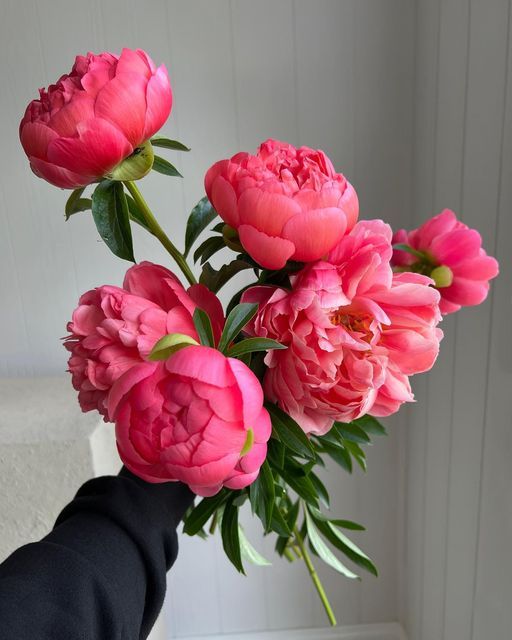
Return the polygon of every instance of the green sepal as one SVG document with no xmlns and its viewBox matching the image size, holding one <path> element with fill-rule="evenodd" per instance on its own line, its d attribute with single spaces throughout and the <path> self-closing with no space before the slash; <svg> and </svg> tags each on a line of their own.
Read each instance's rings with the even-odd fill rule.
<svg viewBox="0 0 512 640">
<path fill-rule="evenodd" d="M 155 158 L 151 142 L 148 140 L 135 149 L 131 155 L 129 156 L 113 169 L 107 177 L 112 180 L 125 182 L 139 180 L 149 173 L 153 167 Z"/>
<path fill-rule="evenodd" d="M 148 356 L 148 359 L 152 361 L 166 360 L 173 354 L 182 349 L 191 345 L 198 345 L 199 343 L 191 337 L 187 335 L 178 333 L 168 334 L 162 337 L 154 346 Z"/>
</svg>

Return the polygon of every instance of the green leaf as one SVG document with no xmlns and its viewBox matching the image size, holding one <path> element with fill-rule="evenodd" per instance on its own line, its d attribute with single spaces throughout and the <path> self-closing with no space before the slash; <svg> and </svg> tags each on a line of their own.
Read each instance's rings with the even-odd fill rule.
<svg viewBox="0 0 512 640">
<path fill-rule="evenodd" d="M 370 438 L 362 428 L 353 423 L 340 423 L 335 423 L 335 427 L 345 440 L 357 443 L 366 444 L 370 442 Z"/>
<path fill-rule="evenodd" d="M 223 265 L 217 272 L 207 261 L 204 265 L 200 278 L 200 283 L 208 287 L 212 292 L 216 293 L 234 276 L 241 271 L 253 268 L 251 264 L 243 260 L 237 259 L 227 264 Z"/>
<path fill-rule="evenodd" d="M 173 177 L 183 177 L 176 167 L 169 162 L 165 159 L 159 156 L 155 155 L 153 164 L 152 168 L 159 173 Z"/>
<path fill-rule="evenodd" d="M 323 483 L 317 475 L 312 472 L 309 472 L 308 476 L 312 483 L 320 499 L 328 510 L 330 507 L 330 497 L 327 489 Z"/>
<path fill-rule="evenodd" d="M 234 496 L 232 495 L 228 500 L 224 509 L 221 527 L 221 533 L 224 551 L 231 562 L 239 572 L 245 575 L 244 567 L 242 563 L 238 519 L 238 508 L 233 505 Z"/>
<path fill-rule="evenodd" d="M 76 189 L 72 192 L 67 201 L 65 207 L 65 216 L 66 222 L 73 214 L 91 209 L 92 205 L 92 200 L 89 198 L 83 198 L 81 197 L 86 187 L 81 187 L 83 188 Z"/>
<path fill-rule="evenodd" d="M 320 518 L 315 517 L 315 513 L 312 508 L 310 512 L 319 530 L 324 537 L 339 550 L 343 553 L 353 562 L 376 576 L 378 575 L 377 569 L 371 560 L 359 547 L 340 531 L 336 527 L 333 522 Z"/>
<path fill-rule="evenodd" d="M 104 180 L 97 186 L 92 196 L 92 213 L 99 235 L 112 252 L 120 258 L 134 262 L 133 247 L 127 200 L 121 183 Z"/>
<path fill-rule="evenodd" d="M 157 147 L 186 152 L 190 151 L 190 148 L 178 141 L 170 139 L 164 136 L 155 136 L 149 140 L 154 147 Z"/>
<path fill-rule="evenodd" d="M 223 230 L 225 225 L 224 221 L 222 221 L 218 223 L 210 230 L 213 232 L 223 234 Z M 206 196 L 204 199 L 208 200 L 207 199 Z"/>
<path fill-rule="evenodd" d="M 345 443 L 346 448 L 348 451 L 355 459 L 363 471 L 366 471 L 366 457 L 365 452 L 361 449 L 357 443 L 346 440 Z"/>
<path fill-rule="evenodd" d="M 188 515 L 185 519 L 183 531 L 188 535 L 192 536 L 202 529 L 208 520 L 213 514 L 227 499 L 231 492 L 223 488 L 219 493 L 211 497 L 203 499 Z"/>
<path fill-rule="evenodd" d="M 273 426 L 281 442 L 287 447 L 296 453 L 309 459 L 316 459 L 315 451 L 309 439 L 304 432 L 293 419 L 276 405 L 268 402 L 264 404 L 270 414 Z"/>
<path fill-rule="evenodd" d="M 277 440 L 273 437 L 268 443 L 268 458 L 272 463 L 274 467 L 280 468 L 284 468 L 285 452 L 285 446 L 281 442 Z"/>
<path fill-rule="evenodd" d="M 203 264 L 216 253 L 226 247 L 223 238 L 217 236 L 213 236 L 208 238 L 198 247 L 194 253 L 193 260 L 195 264 L 200 258 L 201 264 Z"/>
<path fill-rule="evenodd" d="M 271 529 L 279 535 L 279 536 L 290 537 L 292 533 L 288 526 L 287 522 L 281 511 L 277 505 L 275 505 L 272 514 L 271 525 Z"/>
<path fill-rule="evenodd" d="M 207 197 L 205 196 L 198 202 L 191 212 L 187 221 L 185 237 L 185 249 L 184 256 L 186 257 L 195 242 L 203 230 L 217 217 L 217 213 L 213 208 Z"/>
<path fill-rule="evenodd" d="M 168 334 L 162 337 L 154 346 L 148 356 L 149 361 L 153 361 L 166 360 L 175 352 L 191 345 L 198 345 L 197 341 L 187 335 L 176 333 L 174 334 Z"/>
<path fill-rule="evenodd" d="M 254 303 L 241 303 L 234 308 L 227 317 L 226 322 L 219 342 L 218 349 L 224 353 L 230 344 L 239 334 L 247 324 L 255 315 L 258 309 L 258 304 Z"/>
<path fill-rule="evenodd" d="M 240 524 L 239 527 L 239 537 L 241 553 L 242 558 L 255 565 L 260 566 L 271 566 L 272 563 L 265 559 L 251 544 L 248 540 Z"/>
<path fill-rule="evenodd" d="M 290 487 L 302 498 L 309 504 L 311 504 L 316 507 L 319 507 L 317 492 L 313 484 L 309 478 L 304 476 L 303 477 L 297 476 L 290 472 L 290 469 L 286 464 L 284 469 L 276 469 L 277 472 Z"/>
<path fill-rule="evenodd" d="M 357 523 L 349 520 L 341 519 L 334 519 L 330 521 L 333 525 L 349 530 L 361 531 L 365 531 L 367 529 L 362 525 Z"/>
<path fill-rule="evenodd" d="M 235 358 L 249 353 L 261 351 L 266 351 L 274 349 L 286 349 L 287 347 L 272 339 L 262 338 L 254 337 L 256 338 L 249 338 L 237 343 L 228 349 L 227 356 Z"/>
<path fill-rule="evenodd" d="M 212 347 L 215 348 L 215 341 L 212 327 L 210 319 L 206 312 L 198 307 L 195 310 L 193 316 L 193 321 L 200 340 L 201 345 Z"/>
<path fill-rule="evenodd" d="M 286 521 L 289 529 L 293 531 L 296 525 L 299 512 L 300 503 L 297 499 L 289 510 L 286 517 Z"/>
<path fill-rule="evenodd" d="M 268 462 L 266 460 L 261 467 L 258 477 L 249 487 L 249 494 L 252 511 L 257 514 L 261 521 L 266 532 L 270 531 L 275 498 L 274 479 Z"/>
<path fill-rule="evenodd" d="M 333 460 L 340 466 L 344 469 L 350 473 L 352 473 L 353 467 L 351 458 L 349 454 L 346 449 L 342 446 L 335 446 L 327 442 L 322 442 L 322 447 L 325 452 Z"/>
<path fill-rule="evenodd" d="M 356 579 L 359 577 L 348 569 L 332 552 L 322 539 L 311 515 L 308 509 L 305 509 L 307 532 L 311 545 L 323 561 L 334 569 L 348 578 Z"/>
<path fill-rule="evenodd" d="M 406 244 L 399 243 L 393 245 L 393 249 L 403 251 L 413 255 L 421 259 L 423 261 L 426 257 L 424 253 L 417 250 Z"/>
<path fill-rule="evenodd" d="M 367 433 L 374 435 L 387 435 L 387 432 L 384 426 L 374 417 L 369 415 L 366 415 L 353 421 L 352 423 L 363 429 Z"/>
</svg>

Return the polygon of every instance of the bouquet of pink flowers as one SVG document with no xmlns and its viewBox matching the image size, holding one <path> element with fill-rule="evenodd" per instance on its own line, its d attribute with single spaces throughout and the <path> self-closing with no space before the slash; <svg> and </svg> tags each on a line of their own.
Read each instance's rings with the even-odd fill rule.
<svg viewBox="0 0 512 640">
<path fill-rule="evenodd" d="M 124 49 L 119 57 L 110 53 L 79 55 L 72 69 L 30 103 L 20 126 L 20 139 L 35 174 L 56 186 L 73 190 L 66 204 L 66 218 L 89 209 L 101 238 L 116 256 L 135 263 L 131 224 L 136 222 L 163 244 L 188 282 L 188 289 L 167 267 L 141 261 L 127 270 L 122 286 L 104 285 L 83 294 L 68 326 L 69 371 L 83 411 L 95 410 L 114 425 L 119 455 L 128 469 L 148 482 L 182 481 L 203 498 L 185 517 L 184 532 L 203 536 L 219 527 L 226 555 L 241 573 L 244 559 L 263 563 L 238 524 L 239 508 L 248 500 L 266 535 L 274 533 L 279 556 L 303 558 L 332 624 L 335 618 L 310 557 L 310 552 L 350 579 L 358 576 L 339 559 L 341 553 L 355 566 L 376 574 L 374 563 L 343 531 L 364 529 L 361 525 L 329 515 L 329 493 L 315 471 L 329 457 L 350 473 L 355 462 L 365 469 L 365 445 L 386 430 L 376 419 L 396 413 L 404 403 L 414 401 L 409 377 L 432 369 L 439 351 L 442 316 L 485 300 L 498 263 L 482 249 L 480 235 L 446 210 L 415 230 L 393 232 L 383 220 L 360 220 L 357 192 L 322 151 L 269 139 L 253 154 L 242 152 L 214 164 L 205 175 L 205 195 L 188 217 L 183 253 L 165 233 L 135 183 L 152 170 L 172 177 L 181 175 L 169 161 L 154 154 L 154 148 L 189 151 L 182 143 L 156 135 L 171 113 L 172 93 L 165 66 L 157 67 L 144 51 Z M 225 311 L 216 294 L 241 270 L 250 275 L 251 283 L 234 294 Z M 213 255 L 228 246 L 234 259 L 217 270 L 209 263 Z M 187 260 L 202 233 L 209 232 L 192 256 L 202 267 L 198 283 Z"/>
</svg>

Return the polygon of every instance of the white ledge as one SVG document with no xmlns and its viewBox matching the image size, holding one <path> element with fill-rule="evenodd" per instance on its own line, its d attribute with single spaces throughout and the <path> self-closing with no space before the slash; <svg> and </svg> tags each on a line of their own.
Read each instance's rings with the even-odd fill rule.
<svg viewBox="0 0 512 640">
<path fill-rule="evenodd" d="M 42 442 L 58 442 L 88 438 L 102 421 L 100 416 L 95 412 L 83 414 L 78 404 L 77 393 L 72 387 L 70 376 L 60 376 L 56 377 L 26 378 L 0 378 L 0 444 L 32 444 Z"/>
</svg>

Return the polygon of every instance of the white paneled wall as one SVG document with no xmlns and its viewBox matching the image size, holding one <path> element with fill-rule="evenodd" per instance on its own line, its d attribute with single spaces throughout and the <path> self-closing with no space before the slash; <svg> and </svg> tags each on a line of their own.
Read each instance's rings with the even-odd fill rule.
<svg viewBox="0 0 512 640">
<path fill-rule="evenodd" d="M 38 86 L 50 82 L 69 67 L 75 53 L 90 50 L 118 50 L 123 46 L 142 47 L 168 66 L 175 95 L 175 106 L 165 132 L 191 145 L 192 153 L 175 156 L 185 181 L 151 176 L 142 187 L 169 232 L 181 238 L 187 213 L 203 194 L 202 177 L 210 164 L 241 149 L 253 149 L 268 136 L 325 149 L 358 189 L 362 207 L 368 217 L 381 216 L 397 225 L 406 222 L 410 197 L 413 75 L 413 6 L 406 0 L 373 1 L 369 0 L 270 0 L 116 1 L 82 3 L 66 0 L 16 2 L 7 0 L 1 4 L 0 72 L 4 89 L 0 135 L 4 151 L 0 156 L 1 247 L 0 291 L 3 304 L 0 375 L 38 375 L 65 370 L 65 353 L 58 341 L 80 292 L 106 282 L 120 283 L 125 266 L 99 242 L 88 212 L 65 223 L 61 215 L 66 195 L 32 176 L 18 144 L 17 125 L 24 108 Z M 272 569 L 249 569 L 249 578 L 238 576 L 224 558 L 218 539 L 207 541 L 183 539 L 179 561 L 171 573 L 167 615 L 168 631 L 175 637 L 199 634 L 325 625 L 324 614 L 302 566 L 276 561 Z M 370 472 L 349 477 L 337 471 L 330 479 L 336 512 L 367 524 L 368 532 L 357 537 L 379 565 L 381 578 L 366 577 L 362 583 L 352 583 L 325 569 L 322 574 L 342 624 L 394 621 L 398 617 L 397 564 L 400 502 L 398 482 L 399 420 L 395 420 L 391 437 L 378 443 L 370 455 Z M 165 254 L 141 233 L 136 233 L 136 256 L 165 262 Z M 263 541 L 257 524 L 247 519 L 247 532 L 256 545 L 273 560 L 271 541 Z"/>
<path fill-rule="evenodd" d="M 404 621 L 410 640 L 480 640 L 509 637 L 512 624 L 512 558 L 507 548 L 512 538 L 512 503 L 511 492 L 512 416 L 509 399 L 512 391 L 511 308 L 512 287 L 510 250 L 512 195 L 512 91 L 510 33 L 511 9 L 509 0 L 418 0 L 416 23 L 416 56 L 414 213 L 417 223 L 446 206 L 457 210 L 466 223 L 481 229 L 485 247 L 501 261 L 501 273 L 486 304 L 445 320 L 445 341 L 436 369 L 417 384 L 418 405 L 409 409 L 405 483 L 407 488 Z"/>
<path fill-rule="evenodd" d="M 508 248 L 512 231 L 512 98 L 509 0 L 161 0 L 45 0 L 1 0 L 0 5 L 1 150 L 0 157 L 0 377 L 35 376 L 64 372 L 66 355 L 58 341 L 80 293 L 102 283 L 120 284 L 126 265 L 112 256 L 98 238 L 88 212 L 65 223 L 62 215 L 66 194 L 32 177 L 16 136 L 19 119 L 38 86 L 46 85 L 68 69 L 76 52 L 142 47 L 168 66 L 175 95 L 173 113 L 163 132 L 190 145 L 193 152 L 173 156 L 185 180 L 149 176 L 142 188 L 170 234 L 182 238 L 187 213 L 203 194 L 202 177 L 212 163 L 271 136 L 324 149 L 358 189 L 363 217 L 383 217 L 395 226 L 413 226 L 448 205 L 483 233 L 486 248 L 500 258 L 503 270 L 486 305 L 445 320 L 445 341 L 436 371 L 414 382 L 418 403 L 389 422 L 391 436 L 370 450 L 368 475 L 332 473 L 329 480 L 338 514 L 364 522 L 369 530 L 356 538 L 379 565 L 381 576 L 353 584 L 326 570 L 321 572 L 341 623 L 352 624 L 402 620 L 411 640 L 483 640 L 508 637 L 512 622 L 512 556 L 507 552 L 512 534 L 511 472 L 512 436 L 509 397 L 512 390 L 511 301 L 512 275 Z M 255 545 L 275 563 L 271 569 L 249 568 L 248 579 L 237 575 L 224 558 L 219 540 L 183 540 L 180 557 L 171 574 L 166 617 L 170 637 L 325 625 L 324 614 L 300 566 L 274 560 L 270 541 L 262 540 L 257 524 L 246 518 L 246 532 Z M 167 263 L 166 255 L 151 239 L 136 230 L 136 257 Z"/>
</svg>

